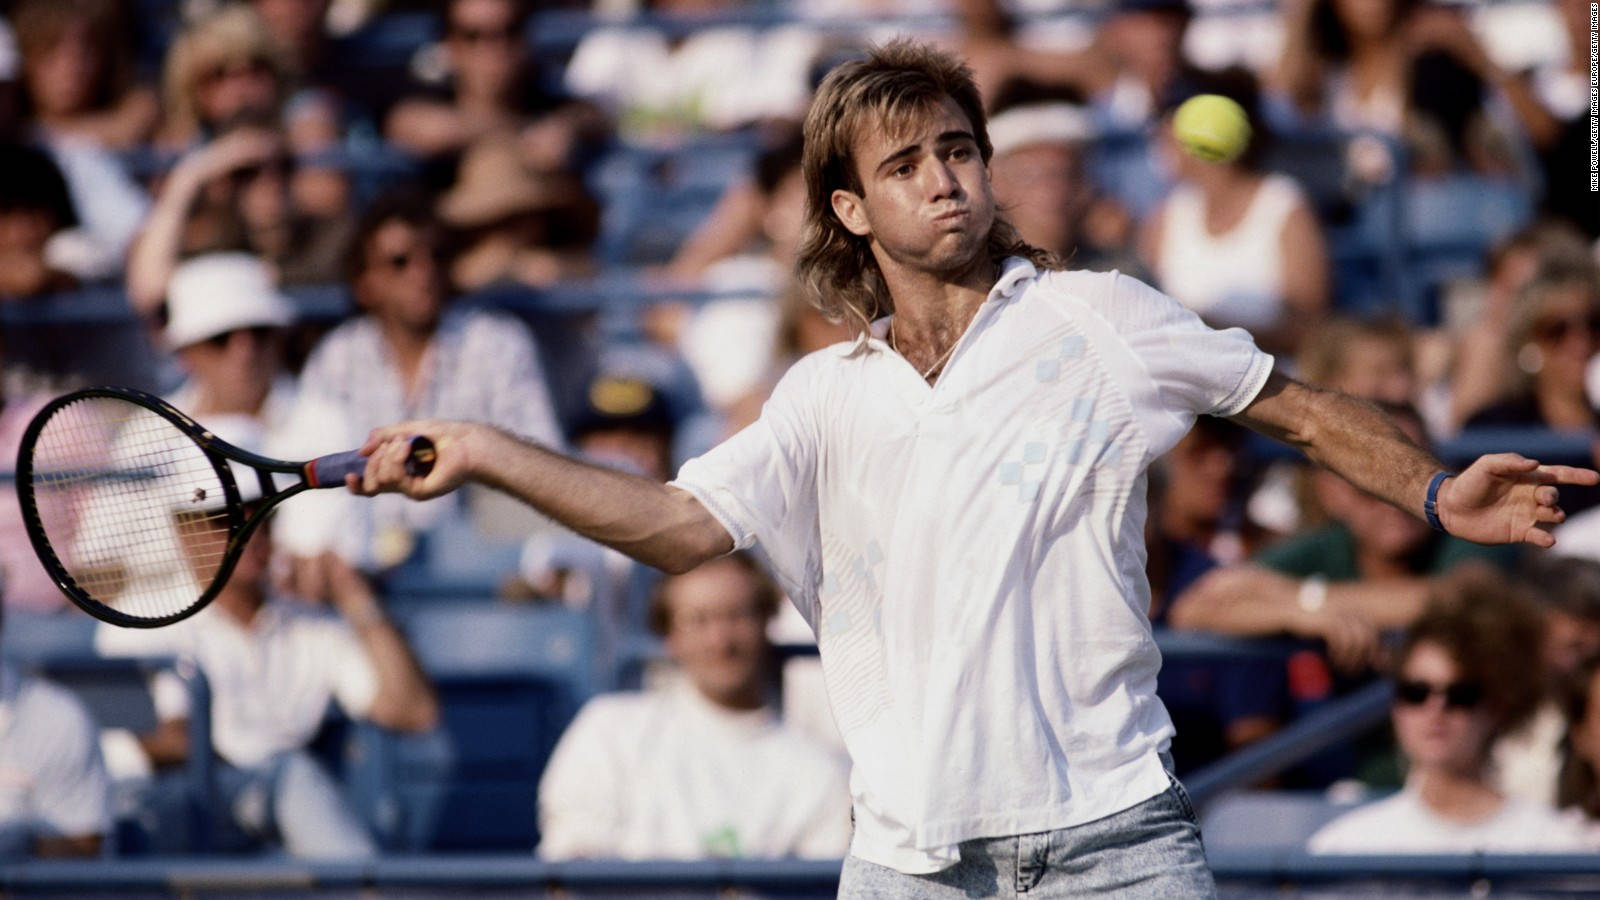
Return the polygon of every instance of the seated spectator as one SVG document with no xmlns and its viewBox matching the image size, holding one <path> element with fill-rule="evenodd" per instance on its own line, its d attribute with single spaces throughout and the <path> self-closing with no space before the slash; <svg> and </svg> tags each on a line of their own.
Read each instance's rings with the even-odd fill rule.
<svg viewBox="0 0 1600 900">
<path fill-rule="evenodd" d="M 47 140 L 59 137 L 77 138 L 111 150 L 133 150 L 149 138 L 160 112 L 154 90 L 135 81 L 130 26 L 123 14 L 124 4 L 109 0 L 28 0 L 15 6 L 12 17 L 23 64 L 26 110 Z"/>
<path fill-rule="evenodd" d="M 102 761 L 95 722 L 80 700 L 68 691 L 45 680 L 24 674 L 7 661 L 0 660 L 0 860 L 9 861 L 25 857 L 92 857 L 98 855 L 111 823 L 108 778 Z M 9 594 L 0 610 L 11 605 Z"/>
<path fill-rule="evenodd" d="M 524 167 L 536 174 L 569 171 L 581 146 L 600 139 L 608 129 L 604 117 L 594 107 L 545 91 L 544 80 L 527 54 L 528 7 L 520 0 L 451 0 L 443 6 L 444 34 L 443 47 L 447 76 L 442 85 L 422 87 L 398 102 L 387 115 L 383 131 L 389 142 L 424 159 L 444 162 L 439 187 L 449 183 L 456 156 L 485 137 L 513 140 Z"/>
<path fill-rule="evenodd" d="M 1502 399 L 1507 382 L 1507 373 L 1513 370 L 1516 347 L 1508 357 L 1506 339 L 1523 288 L 1542 271 L 1575 271 L 1592 264 L 1588 244 L 1579 232 L 1559 222 L 1547 221 L 1533 224 L 1501 241 L 1490 251 L 1481 305 L 1459 337 L 1450 386 L 1450 431 L 1458 430 L 1472 415 Z"/>
<path fill-rule="evenodd" d="M 1562 763 L 1562 745 L 1569 721 L 1563 708 L 1564 692 L 1578 676 L 1586 660 L 1600 652 L 1600 563 L 1590 558 L 1534 557 L 1520 574 L 1527 583 L 1541 586 L 1534 595 L 1543 619 L 1543 638 L 1539 653 L 1539 667 L 1545 683 L 1544 700 L 1526 723 L 1496 740 L 1492 752 L 1492 774 L 1495 785 L 1504 794 L 1548 806 L 1555 806 Z"/>
<path fill-rule="evenodd" d="M 49 252 L 52 241 L 77 225 L 77 217 L 63 174 L 48 154 L 32 147 L 18 144 L 0 144 L 0 303 L 43 296 L 71 289 L 77 285 L 75 277 L 53 264 Z"/>
<path fill-rule="evenodd" d="M 156 135 L 157 146 L 172 153 L 190 151 L 211 141 L 238 124 L 251 123 L 274 130 L 284 129 L 290 156 L 298 160 L 330 149 L 339 137 L 332 126 L 309 127 L 285 114 L 293 84 L 289 62 L 262 18 L 249 5 L 229 4 L 218 8 L 194 21 L 179 35 L 168 52 L 163 73 L 164 119 Z M 298 212 L 311 217 L 338 217 L 349 207 L 346 181 L 323 168 L 304 166 L 292 172 L 291 194 Z"/>
<path fill-rule="evenodd" d="M 1147 570 L 1151 591 L 1150 621 L 1157 627 L 1166 627 L 1173 599 L 1213 567 L 1241 563 L 1255 536 L 1242 520 L 1239 499 L 1245 431 L 1227 420 L 1201 416 L 1190 431 L 1150 469 L 1149 514 L 1146 524 Z M 1158 692 L 1177 729 L 1171 750 L 1178 773 L 1189 771 L 1278 729 L 1288 707 L 1283 665 L 1271 660 L 1196 660 L 1166 659 L 1158 676 Z"/>
<path fill-rule="evenodd" d="M 358 224 L 345 261 L 348 281 L 359 314 L 334 329 L 314 348 L 300 375 L 301 403 L 338 412 L 343 432 L 325 434 L 329 452 L 361 444 L 369 430 L 387 422 L 412 418 L 452 418 L 488 423 L 555 447 L 563 444 L 537 348 L 524 323 L 500 312 L 449 307 L 440 229 L 429 198 L 399 190 L 376 200 Z M 451 497 L 417 504 L 395 495 L 392 503 L 372 502 L 334 491 L 284 506 L 278 517 L 295 521 L 296 557 L 318 556 L 317 547 L 333 549 L 362 569 L 384 570 L 410 557 L 419 535 L 438 524 L 455 508 Z"/>
<path fill-rule="evenodd" d="M 1575 266 L 1548 266 L 1521 287 L 1504 336 L 1505 357 L 1514 366 L 1507 374 L 1511 389 L 1509 395 L 1470 416 L 1465 427 L 1541 427 L 1559 429 L 1591 429 L 1600 423 L 1600 415 L 1586 390 L 1586 376 L 1590 363 L 1600 351 L 1600 274 L 1592 263 Z M 1564 498 L 1563 507 L 1572 513 L 1574 509 Z"/>
<path fill-rule="evenodd" d="M 706 130 L 722 131 L 771 120 L 800 120 L 810 99 L 811 69 L 823 47 L 820 37 L 809 27 L 798 23 L 763 29 L 730 23 L 696 28 L 677 38 L 662 30 L 621 26 L 596 28 L 583 35 L 565 70 L 565 88 L 573 94 L 596 103 L 610 114 L 623 134 L 636 139 L 660 138 Z M 694 21 L 739 8 L 732 0 L 651 0 L 646 7 L 661 18 Z"/>
<path fill-rule="evenodd" d="M 1026 241 L 1058 255 L 1076 269 L 1103 271 L 1115 269 L 1138 276 L 1143 269 L 1131 251 L 1132 221 L 1129 213 L 1113 200 L 1099 195 L 1087 171 L 1087 152 L 1098 131 L 1085 110 L 1069 103 L 1029 103 L 999 108 L 987 125 L 994 152 L 990 163 L 997 203 Z"/>
<path fill-rule="evenodd" d="M 1172 134 L 1169 113 L 1161 130 L 1164 154 L 1180 181 L 1144 226 L 1140 241 L 1142 257 L 1168 293 L 1216 327 L 1238 326 L 1248 329 L 1263 348 L 1276 352 L 1296 353 L 1326 315 L 1330 296 L 1329 262 L 1322 231 L 1306 198 L 1291 178 L 1262 170 L 1261 161 L 1268 136 L 1258 113 L 1254 79 L 1239 69 L 1217 77 L 1209 89 L 1240 101 L 1251 121 L 1253 135 L 1246 153 L 1230 163 L 1205 162 L 1180 148 Z"/>
<path fill-rule="evenodd" d="M 31 0 L 17 5 L 13 13 L 18 48 L 22 57 L 22 114 L 32 118 L 31 138 L 49 152 L 63 171 L 82 226 L 72 234 L 72 241 L 59 240 L 52 248 L 52 264 L 84 280 L 113 277 L 149 203 L 143 191 L 124 171 L 122 160 L 112 153 L 136 149 L 150 136 L 159 112 L 155 91 L 136 82 L 129 20 L 119 0 Z"/>
<path fill-rule="evenodd" d="M 194 662 L 210 686 L 213 748 L 219 758 L 212 815 L 224 827 L 216 837 L 225 848 L 278 844 L 291 855 L 303 857 L 355 857 L 375 854 L 374 842 L 327 771 L 307 750 L 332 700 L 347 714 L 402 731 L 423 731 L 435 726 L 439 714 L 433 692 L 402 636 L 387 619 L 364 579 L 333 557 L 323 558 L 334 617 L 301 604 L 272 598 L 267 578 L 273 543 L 266 528 L 252 535 L 230 578 L 208 607 L 186 620 L 158 629 L 127 629 L 101 624 L 95 635 L 96 649 L 108 656 L 174 656 Z M 157 729 L 137 738 L 153 768 L 180 764 L 194 750 L 188 746 L 186 694 L 157 690 Z M 214 515 L 190 515 L 178 531 L 198 581 L 226 535 L 226 523 Z M 245 449 L 261 449 L 259 427 L 237 418 L 210 423 L 223 438 Z M 259 487 L 241 479 L 247 497 L 259 497 Z"/>
<path fill-rule="evenodd" d="M 512 282 L 543 288 L 561 281 L 591 276 L 595 267 L 591 253 L 599 225 L 599 208 L 578 177 L 566 171 L 534 172 L 524 164 L 513 141 L 491 137 L 480 140 L 464 153 L 456 183 L 439 199 L 438 215 L 455 233 L 455 243 L 460 247 L 451 266 L 451 281 L 456 288 L 468 292 L 496 282 Z"/>
<path fill-rule="evenodd" d="M 70 692 L 43 679 L 26 675 L 8 664 L 0 663 L 0 860 L 11 861 L 31 856 L 39 858 L 97 857 L 110 826 L 109 781 L 101 759 L 95 723 L 81 702 Z"/>
<path fill-rule="evenodd" d="M 226 128 L 219 136 L 184 155 L 167 174 L 156 195 L 156 201 L 130 253 L 127 265 L 126 291 L 136 311 L 153 315 L 167 292 L 167 280 L 181 259 L 203 253 L 241 251 L 260 256 L 275 269 L 275 280 L 285 284 L 323 283 L 338 280 L 341 250 L 351 228 L 349 216 L 313 217 L 297 209 L 291 193 L 297 165 L 285 135 L 269 119 L 244 120 Z"/>
<path fill-rule="evenodd" d="M 1332 662 L 1343 672 L 1362 673 L 1375 662 L 1381 630 L 1408 626 L 1420 614 L 1439 576 L 1470 560 L 1501 562 L 1505 554 L 1432 530 L 1420 519 L 1375 499 L 1330 472 L 1321 469 L 1314 475 L 1317 500 L 1330 518 L 1327 523 L 1263 550 L 1253 561 L 1212 570 L 1176 599 L 1169 619 L 1173 627 L 1237 635 L 1289 634 L 1324 640 Z M 1390 407 L 1390 413 L 1414 441 L 1426 443 L 1415 411 Z"/>
<path fill-rule="evenodd" d="M 294 404 L 293 386 L 283 364 L 283 331 L 295 320 L 293 304 L 278 293 L 265 264 L 248 254 L 231 253 L 200 256 L 181 264 L 171 280 L 167 296 L 167 323 L 162 337 L 189 377 L 167 400 L 201 422 L 218 415 L 251 417 L 271 427 L 284 425 Z"/>
<path fill-rule="evenodd" d="M 849 791 L 843 758 L 777 721 L 771 682 L 771 657 L 764 630 L 780 599 L 774 587 L 747 556 L 723 557 L 663 582 L 652 609 L 652 623 L 683 678 L 663 688 L 597 697 L 582 709 L 557 746 L 539 786 L 540 855 L 545 858 L 604 857 L 624 859 L 734 857 L 841 857 L 847 849 L 851 828 Z"/>
<path fill-rule="evenodd" d="M 1593 848 L 1580 830 L 1548 807 L 1499 793 L 1490 781 L 1489 754 L 1493 742 L 1528 718 L 1539 698 L 1538 674 L 1525 664 L 1527 649 L 1539 640 L 1538 616 L 1500 579 L 1466 578 L 1441 591 L 1411 628 L 1397 655 L 1392 723 L 1408 771 L 1402 791 L 1339 817 L 1315 833 L 1308 842 L 1310 852 L 1328 854 L 1430 854 L 1500 852 L 1576 852 Z"/>
</svg>

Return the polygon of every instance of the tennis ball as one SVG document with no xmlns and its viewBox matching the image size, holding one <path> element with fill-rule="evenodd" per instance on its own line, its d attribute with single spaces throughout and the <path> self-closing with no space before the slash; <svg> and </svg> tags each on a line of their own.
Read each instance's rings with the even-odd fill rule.
<svg viewBox="0 0 1600 900">
<path fill-rule="evenodd" d="M 1182 103 L 1174 115 L 1172 126 L 1176 139 L 1191 154 L 1208 162 L 1218 163 L 1232 161 L 1245 151 L 1252 135 L 1247 115 L 1241 106 L 1230 98 L 1214 94 L 1200 94 Z"/>
</svg>

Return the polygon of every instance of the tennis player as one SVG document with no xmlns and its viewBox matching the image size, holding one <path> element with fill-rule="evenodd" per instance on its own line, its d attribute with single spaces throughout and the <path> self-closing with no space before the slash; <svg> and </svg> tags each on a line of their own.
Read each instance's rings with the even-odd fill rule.
<svg viewBox="0 0 1600 900">
<path fill-rule="evenodd" d="M 1599 474 L 1498 453 L 1452 475 L 1370 405 L 1281 376 L 1244 330 L 1213 330 L 1167 296 L 1121 274 L 1066 271 L 997 216 L 987 168 L 991 148 L 972 74 L 951 56 L 919 44 L 896 41 L 831 71 L 805 121 L 806 233 L 798 270 L 824 310 L 858 325 L 859 338 L 806 356 L 780 381 L 757 422 L 686 466 L 669 485 L 581 464 L 483 425 L 415 421 L 375 431 L 364 448 L 371 460 L 352 490 L 432 497 L 472 480 L 512 493 L 582 534 L 671 572 L 741 548 L 758 548 L 817 634 L 832 709 L 851 755 L 855 831 L 839 889 L 844 897 L 1201 897 L 1215 895 L 1192 806 L 1165 764 L 1173 727 L 1154 690 L 1160 659 L 1146 615 L 1145 470 L 1203 414 L 1225 416 L 1294 445 L 1359 486 L 1467 540 L 1551 545 L 1548 527 L 1562 519 L 1555 484 L 1596 484 Z M 426 479 L 403 474 L 406 439 L 419 432 L 436 441 L 440 461 Z"/>
</svg>

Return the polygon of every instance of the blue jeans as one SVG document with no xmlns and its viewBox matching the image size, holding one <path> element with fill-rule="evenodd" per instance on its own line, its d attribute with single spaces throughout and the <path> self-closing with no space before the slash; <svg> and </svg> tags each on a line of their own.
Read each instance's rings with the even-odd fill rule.
<svg viewBox="0 0 1600 900">
<path fill-rule="evenodd" d="M 259 766 L 244 769 L 219 762 L 216 773 L 216 797 L 223 833 L 219 835 L 223 849 L 239 849 L 261 842 L 280 842 L 289 856 L 309 858 L 358 858 L 375 856 L 378 848 L 355 812 L 345 803 L 339 786 L 321 765 L 306 751 L 289 751 L 276 756 Z"/>
<path fill-rule="evenodd" d="M 1186 793 L 1175 777 L 1167 791 L 1125 810 L 1088 823 L 1049 832 L 965 841 L 959 845 L 960 861 L 952 867 L 928 875 L 909 875 L 853 857 L 845 858 L 838 897 L 883 900 L 938 900 L 942 898 L 1065 898 L 1095 895 L 1122 898 L 1215 898 L 1217 891 L 1204 854 L 1197 817 Z"/>
</svg>

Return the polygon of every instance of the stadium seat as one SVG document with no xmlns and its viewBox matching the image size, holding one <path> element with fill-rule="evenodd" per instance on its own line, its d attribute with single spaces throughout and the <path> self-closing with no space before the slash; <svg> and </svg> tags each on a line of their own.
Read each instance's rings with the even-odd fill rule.
<svg viewBox="0 0 1600 900">
<path fill-rule="evenodd" d="M 437 732 L 415 736 L 397 735 L 364 723 L 353 728 L 345 770 L 352 797 L 370 819 L 385 849 L 409 851 L 448 850 L 531 850 L 537 841 L 536 796 L 538 779 L 558 737 L 594 686 L 591 623 L 584 613 L 564 609 L 530 608 L 485 603 L 415 606 L 395 613 L 439 695 L 443 722 Z"/>
</svg>

